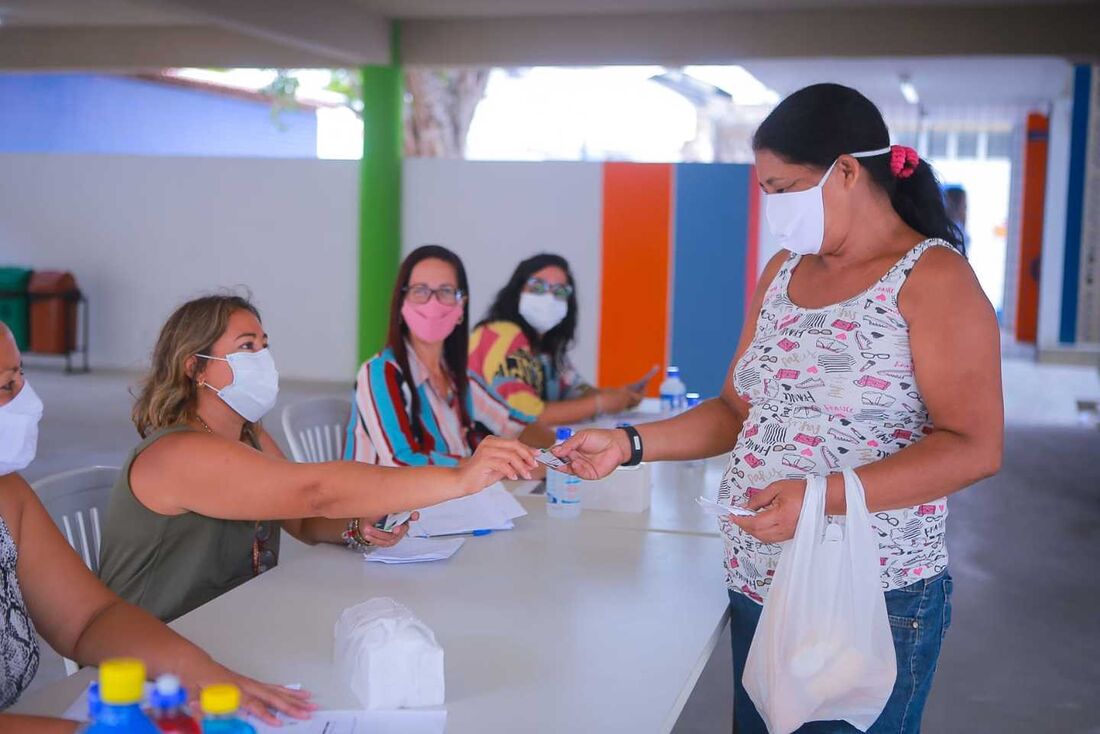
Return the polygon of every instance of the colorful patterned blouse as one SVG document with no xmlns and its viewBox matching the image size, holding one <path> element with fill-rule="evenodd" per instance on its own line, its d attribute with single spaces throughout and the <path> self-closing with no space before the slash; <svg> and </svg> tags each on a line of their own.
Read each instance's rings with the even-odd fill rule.
<svg viewBox="0 0 1100 734">
<path fill-rule="evenodd" d="M 460 458 L 471 456 L 477 440 L 462 423 L 456 396 L 440 396 L 429 381 L 429 375 L 410 346 L 407 351 L 412 378 L 418 392 L 420 420 L 424 430 L 423 440 L 415 439 L 410 419 L 411 397 L 392 349 L 388 348 L 366 362 L 358 372 L 345 452 L 345 459 L 389 466 L 457 465 Z M 478 435 L 491 434 L 506 438 L 516 438 L 534 418 L 510 407 L 476 372 L 468 371 L 468 389 L 466 395 L 466 411 L 474 423 L 474 432 Z"/>
<path fill-rule="evenodd" d="M 561 370 L 556 369 L 549 355 L 534 353 L 526 336 L 517 324 L 505 321 L 496 321 L 478 327 L 471 333 L 469 368 L 485 380 L 514 408 L 528 415 L 537 416 L 542 413 L 545 403 L 578 397 L 592 389 L 565 356 Z"/>
<path fill-rule="evenodd" d="M 932 247 L 953 248 L 942 240 L 929 239 L 916 246 L 868 290 L 845 301 L 822 308 L 801 308 L 788 297 L 788 284 L 801 256 L 790 255 L 767 289 L 752 342 L 734 369 L 733 386 L 750 407 L 719 489 L 718 502 L 741 506 L 754 494 L 778 480 L 830 474 L 880 461 L 923 439 L 934 429 L 914 372 L 907 321 L 898 308 L 898 295 L 920 257 Z M 888 592 L 943 572 L 949 560 L 944 535 L 948 500 L 941 498 L 917 506 L 873 513 L 872 524 L 878 540 L 882 588 Z M 762 604 L 784 546 L 763 543 L 723 518 L 720 523 L 726 542 L 726 567 L 728 587 Z"/>
</svg>

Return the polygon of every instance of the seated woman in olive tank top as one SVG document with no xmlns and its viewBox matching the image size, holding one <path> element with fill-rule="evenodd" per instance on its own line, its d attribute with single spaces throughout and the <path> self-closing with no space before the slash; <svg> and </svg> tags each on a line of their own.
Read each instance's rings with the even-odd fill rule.
<svg viewBox="0 0 1100 734">
<path fill-rule="evenodd" d="M 154 350 L 152 366 L 137 399 L 132 416 L 142 440 L 129 457 L 112 492 L 102 541 L 100 578 L 117 594 L 168 622 L 265 571 L 277 562 L 280 528 L 306 543 L 333 542 L 360 549 L 372 544 L 390 545 L 404 536 L 407 526 L 392 534 L 373 529 L 373 523 L 388 513 L 418 509 L 475 492 L 502 478 L 527 477 L 536 464 L 532 450 L 515 441 L 489 438 L 463 467 L 388 468 L 353 462 L 289 463 L 258 421 L 275 403 L 278 379 L 257 309 L 245 299 L 235 296 L 207 296 L 184 304 L 166 321 Z"/>
<path fill-rule="evenodd" d="M 38 444 L 38 426 L 45 407 L 23 375 L 21 355 L 9 328 L 0 320 L 0 732 L 26 734 L 74 734 L 77 721 L 7 712 L 36 677 L 39 663 L 39 637 L 60 654 L 83 665 L 98 665 L 107 658 L 136 657 L 144 661 L 150 675 L 177 674 L 188 690 L 195 691 L 212 684 L 233 683 L 242 691 L 241 709 L 272 725 L 277 722 L 275 712 L 306 719 L 314 708 L 308 693 L 260 682 L 234 672 L 145 612 L 117 597 L 99 581 L 67 543 L 34 491 L 19 474 L 34 461 Z"/>
</svg>

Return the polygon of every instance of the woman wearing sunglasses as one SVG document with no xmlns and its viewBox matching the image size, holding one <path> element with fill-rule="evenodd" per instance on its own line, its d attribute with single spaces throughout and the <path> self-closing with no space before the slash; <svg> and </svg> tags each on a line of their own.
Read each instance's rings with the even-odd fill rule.
<svg viewBox="0 0 1100 734">
<path fill-rule="evenodd" d="M 358 371 L 345 458 L 385 466 L 457 466 L 465 463 L 485 436 L 519 437 L 529 444 L 547 446 L 554 442 L 546 429 L 529 426 L 535 419 L 509 406 L 483 379 L 467 370 L 468 316 L 468 287 L 465 269 L 459 257 L 444 247 L 426 244 L 410 253 L 401 265 L 392 295 L 387 343 L 383 351 L 366 361 Z"/>
<path fill-rule="evenodd" d="M 258 311 L 246 298 L 217 294 L 185 303 L 166 321 L 154 349 L 151 369 L 141 388 L 132 415 L 142 441 L 131 453 L 112 492 L 102 540 L 100 576 L 111 590 L 168 622 L 258 575 L 277 563 L 281 529 L 307 543 L 345 543 L 355 551 L 372 544 L 392 545 L 408 530 L 404 525 L 392 534 L 375 530 L 372 525 L 387 514 L 414 510 L 473 493 L 504 477 L 528 476 L 536 465 L 531 450 L 513 441 L 486 441 L 466 465 L 458 469 L 427 468 L 400 471 L 351 462 L 289 463 L 259 421 L 275 405 L 279 380 Z"/>
<path fill-rule="evenodd" d="M 470 335 L 470 366 L 515 408 L 537 418 L 540 424 L 553 426 L 585 421 L 605 413 L 618 413 L 636 406 L 644 395 L 638 390 L 629 388 L 597 389 L 587 383 L 572 365 L 567 353 L 575 338 L 578 308 L 574 280 L 567 261 L 559 255 L 540 254 L 520 262 L 509 281 L 498 294 L 486 317 Z"/>
</svg>

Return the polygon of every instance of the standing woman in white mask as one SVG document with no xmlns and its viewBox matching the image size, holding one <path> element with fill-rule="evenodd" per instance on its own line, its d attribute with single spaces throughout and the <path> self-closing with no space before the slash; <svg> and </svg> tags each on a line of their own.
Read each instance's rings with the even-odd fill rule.
<svg viewBox="0 0 1100 734">
<path fill-rule="evenodd" d="M 184 304 L 166 321 L 154 350 L 152 366 L 133 408 L 133 420 L 143 440 L 131 453 L 113 490 L 103 533 L 100 576 L 114 592 L 167 621 L 178 617 L 270 568 L 277 562 L 280 527 L 305 542 L 345 543 L 356 551 L 372 544 L 393 545 L 406 531 L 383 533 L 370 526 L 385 514 L 421 508 L 475 492 L 504 477 L 528 476 L 536 465 L 531 450 L 516 441 L 488 438 L 461 468 L 392 469 L 353 462 L 289 463 L 259 421 L 276 402 L 278 378 L 257 309 L 238 296 L 207 296 Z"/>
<path fill-rule="evenodd" d="M 558 255 L 540 254 L 520 262 L 506 286 L 499 291 L 486 317 L 470 335 L 470 369 L 483 377 L 514 408 L 537 418 L 541 425 L 556 426 L 589 420 L 603 413 L 616 413 L 635 407 L 643 397 L 642 392 L 629 388 L 598 389 L 587 383 L 572 365 L 568 353 L 574 341 L 578 318 L 577 296 L 574 280 L 567 261 Z"/>
<path fill-rule="evenodd" d="M 948 218 L 933 170 L 910 148 L 889 145 L 889 133 L 877 108 L 858 91 L 831 83 L 804 88 L 779 103 L 754 135 L 756 171 L 765 199 L 768 224 L 785 248 L 763 270 L 722 395 L 672 419 L 623 430 L 582 432 L 556 450 L 584 478 L 602 477 L 624 462 L 695 459 L 729 452 L 729 463 L 718 492 L 718 502 L 761 511 L 754 517 L 722 520 L 733 646 L 735 730 L 743 734 L 765 734 L 765 726 L 741 683 L 746 658 L 783 546 L 794 534 L 810 474 L 827 477 L 826 513 L 845 514 L 844 468 L 857 469 L 879 543 L 880 576 L 897 656 L 897 680 L 886 707 L 870 731 L 876 734 L 916 734 L 950 620 L 951 581 L 945 537 L 948 496 L 996 472 L 1002 459 L 1003 427 L 999 332 L 994 312 L 961 252 L 961 234 Z M 814 722 L 799 732 L 855 732 L 844 722 Z"/>
<path fill-rule="evenodd" d="M 78 723 L 59 719 L 1 713 L 16 702 L 35 676 L 39 663 L 38 633 L 57 652 L 84 665 L 96 665 L 111 657 L 137 657 L 145 662 L 150 675 L 176 674 L 191 691 L 216 683 L 235 683 L 242 691 L 244 709 L 274 724 L 273 710 L 304 719 L 313 709 L 307 693 L 265 684 L 234 673 L 144 611 L 125 602 L 98 581 L 64 539 L 29 485 L 19 474 L 34 460 L 43 404 L 24 378 L 20 354 L 8 327 L 0 321 L 0 731 L 27 734 L 73 734 Z"/>
</svg>

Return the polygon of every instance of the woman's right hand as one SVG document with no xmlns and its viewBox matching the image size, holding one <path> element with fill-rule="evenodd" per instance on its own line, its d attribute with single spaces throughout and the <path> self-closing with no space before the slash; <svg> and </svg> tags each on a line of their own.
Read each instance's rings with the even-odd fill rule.
<svg viewBox="0 0 1100 734">
<path fill-rule="evenodd" d="M 552 448 L 551 452 L 560 458 L 568 459 L 569 463 L 566 470 L 585 480 L 600 479 L 610 474 L 631 456 L 629 438 L 624 431 L 617 429 L 587 429 L 579 432 L 561 444 Z"/>
<path fill-rule="evenodd" d="M 473 455 L 459 466 L 460 484 L 464 495 L 474 494 L 492 484 L 505 478 L 515 480 L 520 478 L 531 479 L 531 471 L 539 466 L 534 457 L 537 451 L 514 439 L 503 439 L 490 436 L 481 441 Z"/>
</svg>

